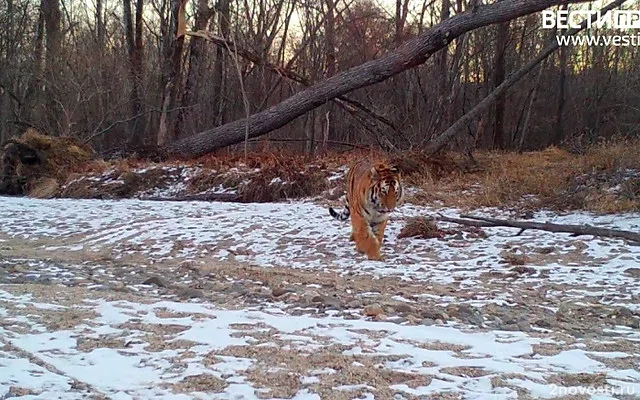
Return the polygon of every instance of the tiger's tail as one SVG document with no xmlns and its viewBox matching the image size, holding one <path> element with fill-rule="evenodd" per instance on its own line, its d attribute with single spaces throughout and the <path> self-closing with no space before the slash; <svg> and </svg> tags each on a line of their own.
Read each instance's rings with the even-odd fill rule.
<svg viewBox="0 0 640 400">
<path fill-rule="evenodd" d="M 350 216 L 350 209 L 348 204 L 346 204 L 341 212 L 338 212 L 331 207 L 329 208 L 329 212 L 332 217 L 340 221 L 346 221 Z"/>
</svg>

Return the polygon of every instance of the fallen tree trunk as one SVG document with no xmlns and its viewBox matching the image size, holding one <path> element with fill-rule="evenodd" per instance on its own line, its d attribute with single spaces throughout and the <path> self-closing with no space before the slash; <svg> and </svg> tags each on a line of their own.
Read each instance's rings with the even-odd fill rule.
<svg viewBox="0 0 640 400">
<path fill-rule="evenodd" d="M 596 227 L 589 225 L 576 225 L 533 222 L 528 221 L 506 220 L 462 214 L 459 218 L 448 217 L 441 215 L 437 216 L 437 220 L 470 226 L 485 227 L 507 227 L 518 228 L 521 230 L 519 234 L 528 229 L 540 230 L 557 233 L 570 233 L 576 236 L 589 235 L 600 237 L 619 238 L 625 239 L 629 241 L 640 243 L 640 233 L 622 230 Z"/>
<path fill-rule="evenodd" d="M 516 72 L 512 74 L 498 86 L 472 109 L 464 115 L 434 140 L 425 150 L 427 154 L 433 154 L 439 151 L 451 141 L 456 135 L 464 130 L 471 121 L 475 119 L 488 110 L 489 107 L 493 104 L 510 88 L 559 48 L 559 44 L 554 36 L 552 43 L 545 48 L 532 60 Z M 595 21 L 596 16 L 592 15 L 591 17 L 584 20 L 579 27 L 567 32 L 566 36 L 574 35 L 587 28 L 589 21 Z M 616 0 L 600 10 L 602 15 L 615 8 L 623 4 L 627 0 Z"/>
<path fill-rule="evenodd" d="M 515 18 L 537 12 L 552 6 L 567 3 L 585 2 L 587 0 L 506 0 L 489 5 L 477 6 L 466 12 L 448 19 L 401 46 L 394 51 L 379 58 L 330 77 L 268 109 L 251 116 L 183 139 L 170 144 L 167 149 L 169 153 L 182 156 L 199 156 L 233 144 L 242 143 L 245 139 L 245 131 L 248 125 L 248 138 L 254 138 L 270 132 L 283 126 L 305 113 L 318 107 L 332 99 L 358 89 L 383 81 L 404 71 L 424 63 L 435 52 L 445 47 L 456 38 L 466 32 L 488 25 L 505 22 Z"/>
</svg>

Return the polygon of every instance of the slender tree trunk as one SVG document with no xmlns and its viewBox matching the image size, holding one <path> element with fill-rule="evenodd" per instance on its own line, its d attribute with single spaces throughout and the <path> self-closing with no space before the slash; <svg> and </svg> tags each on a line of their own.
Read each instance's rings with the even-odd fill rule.
<svg viewBox="0 0 640 400">
<path fill-rule="evenodd" d="M 326 0 L 325 32 L 326 40 L 326 77 L 331 77 L 335 75 L 336 71 L 336 55 L 335 51 L 336 47 L 335 30 L 335 0 Z M 323 152 L 327 152 L 326 144 L 329 138 L 335 138 L 335 128 L 334 123 L 336 119 L 335 116 L 335 108 L 333 103 L 327 103 L 325 114 L 319 112 L 319 117 L 324 117 L 323 144 Z"/>
<path fill-rule="evenodd" d="M 408 6 L 409 0 L 396 0 L 395 32 L 394 41 L 395 41 L 396 47 L 401 45 L 403 41 L 404 37 L 404 32 L 408 10 Z"/>
<path fill-rule="evenodd" d="M 185 9 L 187 0 L 171 0 L 171 6 L 170 21 L 167 39 L 169 44 L 168 49 L 168 58 L 164 70 L 164 87 L 162 101 L 162 107 L 158 132 L 157 141 L 157 146 L 164 146 L 171 142 L 174 138 L 174 130 L 173 119 L 170 114 L 176 102 L 180 79 L 182 55 L 185 37 L 184 33 L 185 27 Z"/>
<path fill-rule="evenodd" d="M 134 28 L 134 23 L 131 5 L 131 0 L 123 0 L 123 13 L 125 25 L 125 35 L 128 53 L 130 94 L 131 120 L 129 124 L 129 136 L 128 145 L 134 148 L 139 148 L 144 144 L 145 140 L 144 134 L 145 128 L 144 120 L 141 116 L 143 109 L 143 105 L 141 93 L 142 89 L 142 50 L 143 52 L 142 43 L 142 0 L 137 0 L 136 7 L 136 25 Z"/>
<path fill-rule="evenodd" d="M 35 64 L 32 75 L 29 79 L 25 96 L 19 111 L 19 118 L 23 123 L 33 124 L 34 120 L 38 119 L 37 110 L 37 105 L 41 102 L 42 87 L 44 79 L 45 61 L 45 26 L 43 9 L 42 4 L 38 11 L 38 17 L 36 29 L 36 37 L 33 49 L 34 54 L 33 58 Z"/>
<path fill-rule="evenodd" d="M 448 64 L 448 47 L 445 47 L 440 51 L 438 61 L 438 72 L 439 76 L 437 78 L 439 83 L 438 88 L 439 105 L 440 105 L 438 112 L 439 122 L 436 129 L 440 130 L 449 125 L 447 115 L 450 109 L 448 83 L 449 83 Z M 443 0 L 440 17 L 440 21 L 446 21 L 450 16 L 450 9 L 451 5 L 450 0 Z"/>
<path fill-rule="evenodd" d="M 96 0 L 96 27 L 97 43 L 102 55 L 104 48 L 106 34 L 104 16 L 104 11 L 103 0 Z"/>
<path fill-rule="evenodd" d="M 226 57 L 225 50 L 218 46 L 216 52 L 213 76 L 213 84 L 214 96 L 213 109 L 216 113 L 217 117 L 215 122 L 217 126 L 225 123 L 224 100 L 224 87 L 226 64 Z M 218 0 L 218 25 L 220 35 L 225 39 L 230 39 L 230 0 Z"/>
<path fill-rule="evenodd" d="M 533 107 L 536 101 L 537 91 L 540 84 L 541 80 L 544 70 L 544 64 L 540 65 L 538 75 L 530 96 L 529 102 L 524 121 L 518 144 L 518 151 L 522 153 L 527 137 L 528 131 L 530 118 L 532 114 Z"/>
<path fill-rule="evenodd" d="M 567 50 L 566 46 L 562 46 L 559 50 L 559 68 L 558 89 L 559 91 L 557 99 L 557 106 L 555 128 L 554 136 L 552 142 L 554 144 L 558 144 L 562 142 L 564 135 L 564 123 L 563 116 L 565 104 L 565 89 L 566 81 L 567 59 Z M 569 4 L 563 4 L 561 8 L 563 10 L 567 10 Z M 565 33 L 561 29 L 560 34 Z"/>
<path fill-rule="evenodd" d="M 496 54 L 494 64 L 494 72 L 493 87 L 496 88 L 504 81 L 506 72 L 506 62 L 505 58 L 509 36 L 509 22 L 498 25 L 496 45 Z M 504 130 L 505 114 L 505 100 L 504 93 L 497 98 L 495 105 L 494 116 L 495 117 L 494 124 L 492 147 L 502 149 L 505 147 L 505 134 Z"/>
<path fill-rule="evenodd" d="M 46 36 L 45 75 L 46 79 L 45 90 L 45 111 L 48 133 L 60 135 L 65 130 L 60 123 L 58 117 L 62 115 L 62 111 L 56 101 L 58 96 L 55 84 L 58 80 L 59 59 L 63 56 L 60 54 L 62 34 L 61 29 L 61 17 L 60 4 L 59 0 L 42 0 L 41 5 L 44 21 Z"/>
<path fill-rule="evenodd" d="M 204 40 L 200 37 L 192 36 L 189 47 L 189 67 L 185 84 L 184 95 L 181 102 L 183 109 L 179 112 L 178 121 L 176 128 L 176 136 L 179 137 L 183 134 L 185 129 L 184 122 L 190 116 L 194 115 L 193 110 L 189 108 L 192 107 L 196 101 L 196 90 L 202 77 L 202 59 L 205 53 Z M 198 0 L 194 28 L 195 31 L 205 30 L 207 27 L 211 18 L 214 14 L 215 10 L 208 6 L 208 0 Z"/>
</svg>

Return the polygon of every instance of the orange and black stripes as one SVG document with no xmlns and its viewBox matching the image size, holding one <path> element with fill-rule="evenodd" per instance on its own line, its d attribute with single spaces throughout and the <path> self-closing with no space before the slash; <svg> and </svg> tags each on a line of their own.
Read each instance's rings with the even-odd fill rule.
<svg viewBox="0 0 640 400">
<path fill-rule="evenodd" d="M 346 204 L 343 211 L 339 212 L 330 207 L 329 211 L 331 216 L 339 220 L 344 221 L 351 218 L 352 226 L 352 238 L 356 243 L 357 250 L 365 254 L 371 259 L 381 259 L 380 249 L 384 236 L 384 232 L 390 213 L 403 201 L 404 193 L 400 174 L 397 168 L 391 167 L 383 163 L 373 163 L 362 159 L 350 168 L 346 178 L 347 188 Z"/>
</svg>

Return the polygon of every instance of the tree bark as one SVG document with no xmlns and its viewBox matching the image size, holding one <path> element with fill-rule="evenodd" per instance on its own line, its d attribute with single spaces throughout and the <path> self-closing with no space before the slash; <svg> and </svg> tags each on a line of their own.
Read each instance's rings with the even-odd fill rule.
<svg viewBox="0 0 640 400">
<path fill-rule="evenodd" d="M 430 155 L 439 151 L 457 134 L 463 131 L 468 124 L 476 118 L 480 116 L 497 100 L 498 96 L 519 81 L 556 50 L 559 46 L 558 42 L 554 39 L 551 44 L 541 51 L 536 58 L 532 60 L 516 72 L 512 74 L 498 87 L 481 101 L 471 110 L 440 135 L 429 145 L 425 151 Z M 602 15 L 622 4 L 627 0 L 616 0 L 600 10 Z M 583 30 L 587 27 L 587 19 L 580 26 L 580 27 L 567 32 L 567 35 L 573 35 Z"/>
<path fill-rule="evenodd" d="M 185 84 L 184 95 L 181 102 L 183 108 L 178 117 L 178 123 L 176 127 L 176 134 L 179 138 L 184 132 L 182 121 L 187 120 L 188 116 L 193 115 L 193 110 L 188 108 L 195 104 L 196 96 L 196 89 L 202 76 L 202 58 L 205 54 L 204 42 L 203 38 L 196 36 L 192 36 L 189 47 L 189 67 Z M 198 0 L 194 28 L 195 31 L 205 30 L 211 18 L 214 14 L 215 10 L 208 6 L 208 0 Z"/>
<path fill-rule="evenodd" d="M 478 6 L 474 9 L 453 17 L 432 28 L 388 54 L 333 76 L 303 91 L 264 111 L 250 116 L 249 121 L 242 119 L 169 144 L 167 150 L 174 155 L 195 156 L 205 154 L 230 145 L 242 142 L 245 137 L 245 128 L 248 122 L 250 126 L 249 137 L 254 138 L 280 128 L 296 118 L 336 97 L 366 86 L 383 81 L 406 70 L 422 64 L 435 52 L 445 47 L 454 39 L 466 32 L 487 25 L 505 22 L 518 17 L 540 11 L 548 7 L 559 4 L 563 0 L 506 0 L 495 4 Z M 581 2 L 585 0 L 570 0 L 574 2 Z"/>
<path fill-rule="evenodd" d="M 101 54 L 104 50 L 104 46 L 106 37 L 106 33 L 104 17 L 103 0 L 96 0 L 96 27 L 97 41 Z"/>
<path fill-rule="evenodd" d="M 59 0 L 42 0 L 41 7 L 44 19 L 46 46 L 46 64 L 46 77 L 47 83 L 45 86 L 45 106 L 47 126 L 50 134 L 61 134 L 63 129 L 59 123 L 58 116 L 63 114 L 60 108 L 60 103 L 56 101 L 58 96 L 57 91 L 53 82 L 58 82 L 59 61 L 62 35 L 61 26 L 61 13 Z"/>
<path fill-rule="evenodd" d="M 559 144 L 562 140 L 564 136 L 564 123 L 563 118 L 565 102 L 565 88 L 567 64 L 567 48 L 563 46 L 559 52 L 559 73 L 558 84 L 559 88 L 555 128 L 554 136 L 552 142 L 554 144 Z M 568 10 L 568 5 L 563 3 L 562 10 Z"/>
<path fill-rule="evenodd" d="M 141 95 L 142 75 L 142 10 L 143 0 L 137 0 L 136 9 L 136 25 L 134 28 L 134 23 L 131 5 L 131 0 L 123 0 L 123 10 L 125 26 L 125 35 L 129 60 L 129 77 L 131 89 L 130 96 L 130 100 L 131 114 L 133 118 L 130 123 L 130 130 L 128 143 L 133 147 L 140 147 L 144 142 L 144 123 L 139 120 L 136 116 L 141 115 L 143 107 Z"/>
<path fill-rule="evenodd" d="M 169 114 L 174 106 L 176 100 L 179 84 L 185 35 L 184 36 L 186 20 L 185 16 L 187 0 L 171 0 L 170 20 L 168 33 L 166 38 L 168 42 L 166 63 L 163 69 L 163 75 L 164 87 L 162 97 L 161 114 L 157 137 L 157 145 L 161 147 L 166 145 L 171 142 L 174 136 L 174 127 L 173 120 Z"/>
<path fill-rule="evenodd" d="M 395 34 L 394 39 L 396 46 L 400 46 L 402 44 L 404 37 L 404 32 L 406 21 L 408 13 L 408 6 L 409 0 L 396 0 L 396 5 L 395 28 Z"/>
<path fill-rule="evenodd" d="M 533 106 L 536 100 L 537 91 L 540 84 L 541 80 L 544 70 L 544 64 L 540 66 L 540 69 L 536 81 L 531 92 L 529 102 L 524 121 L 517 148 L 519 152 L 523 151 L 524 146 L 527 136 L 530 118 L 532 113 Z"/>
<path fill-rule="evenodd" d="M 496 88 L 504 81 L 506 72 L 506 54 L 509 37 L 509 21 L 498 26 L 496 45 L 496 52 L 493 71 L 494 78 L 493 87 Z M 494 125 L 492 147 L 496 149 L 504 149 L 505 145 L 505 134 L 504 130 L 505 112 L 505 97 L 503 91 L 497 98 L 495 103 L 494 118 Z"/>
<path fill-rule="evenodd" d="M 333 77 L 336 73 L 336 51 L 335 22 L 335 0 L 326 0 L 325 34 L 326 39 L 325 43 L 326 47 L 326 62 L 325 77 Z M 322 152 L 326 153 L 327 149 L 326 147 L 329 137 L 335 137 L 335 108 L 331 102 L 326 105 L 326 113 L 318 113 L 322 116 L 324 116 L 323 143 Z"/>
<path fill-rule="evenodd" d="M 213 75 L 213 84 L 214 96 L 213 109 L 217 116 L 215 121 L 216 125 L 224 123 L 225 119 L 224 106 L 223 104 L 226 58 L 225 50 L 219 46 L 216 51 L 215 61 Z M 218 23 L 219 33 L 222 37 L 224 39 L 228 40 L 230 35 L 230 0 L 219 0 L 217 5 L 218 9 Z"/>
</svg>

